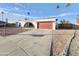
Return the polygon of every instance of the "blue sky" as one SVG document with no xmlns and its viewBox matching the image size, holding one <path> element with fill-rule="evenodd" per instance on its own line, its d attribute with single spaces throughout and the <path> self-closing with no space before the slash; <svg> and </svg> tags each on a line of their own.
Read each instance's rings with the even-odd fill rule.
<svg viewBox="0 0 79 59">
<path fill-rule="evenodd" d="M 63 19 L 69 20 L 71 23 L 75 23 L 76 21 L 76 17 L 79 13 L 79 4 L 75 3 L 77 4 L 72 3 L 70 7 L 66 8 L 65 7 L 66 4 L 64 3 L 21 3 L 23 4 L 19 3 L 3 3 L 1 4 L 0 2 L 0 12 L 2 11 L 4 11 L 4 21 L 6 17 L 7 18 L 9 19 L 9 22 L 15 22 L 19 20 L 21 20 L 27 17 L 32 18 L 42 18 L 46 17 L 55 16 L 58 20 L 58 22 Z M 58 4 L 60 7 L 58 10 L 56 7 Z M 1 17 L 2 16 L 1 13 L 0 14 L 0 20 L 2 20 Z M 27 14 L 28 10 L 30 13 L 30 15 Z"/>
</svg>

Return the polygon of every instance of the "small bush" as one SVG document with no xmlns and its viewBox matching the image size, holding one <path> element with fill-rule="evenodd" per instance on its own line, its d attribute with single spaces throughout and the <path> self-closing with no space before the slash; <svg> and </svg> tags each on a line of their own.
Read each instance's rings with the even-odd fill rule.
<svg viewBox="0 0 79 59">
<path fill-rule="evenodd" d="M 58 24 L 58 28 L 61 29 L 73 29 L 73 27 L 74 29 L 73 24 Z"/>
</svg>

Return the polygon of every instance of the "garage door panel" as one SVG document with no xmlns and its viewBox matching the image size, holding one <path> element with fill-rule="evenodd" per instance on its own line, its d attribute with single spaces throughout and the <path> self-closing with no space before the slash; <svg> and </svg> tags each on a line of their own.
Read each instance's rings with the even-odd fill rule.
<svg viewBox="0 0 79 59">
<path fill-rule="evenodd" d="M 39 22 L 38 26 L 39 26 L 40 29 L 52 29 L 53 26 L 51 25 L 53 25 L 52 22 Z"/>
</svg>

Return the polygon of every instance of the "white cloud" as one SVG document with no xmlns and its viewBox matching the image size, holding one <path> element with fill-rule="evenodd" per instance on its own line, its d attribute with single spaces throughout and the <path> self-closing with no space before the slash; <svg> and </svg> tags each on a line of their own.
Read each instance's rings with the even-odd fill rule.
<svg viewBox="0 0 79 59">
<path fill-rule="evenodd" d="M 17 4 L 17 6 L 25 8 L 22 4 L 18 3 L 15 3 L 16 6 Z"/>
<path fill-rule="evenodd" d="M 77 12 L 72 12 L 70 13 L 64 13 L 57 15 L 57 17 L 61 17 L 71 15 L 78 15 L 79 13 Z"/>
<path fill-rule="evenodd" d="M 24 5 L 19 3 L 14 3 L 16 5 L 22 8 L 22 10 L 19 11 L 27 13 L 27 12 L 30 12 L 31 10 L 28 10 L 27 6 L 30 4 L 27 4 L 27 6 Z M 32 11 L 34 11 L 32 10 Z"/>
<path fill-rule="evenodd" d="M 60 17 L 65 16 L 70 14 L 68 13 L 61 13 L 63 14 L 59 14 L 58 17 Z"/>
<path fill-rule="evenodd" d="M 15 10 L 19 10 L 19 8 L 18 7 L 14 7 Z"/>
<path fill-rule="evenodd" d="M 12 16 L 23 17 L 35 18 L 39 18 L 37 17 L 26 15 L 20 14 L 11 12 L 7 9 L 5 8 L 0 8 L 0 13 L 2 11 L 6 14 Z M 16 10 L 19 10 L 17 9 L 19 8 L 15 7 Z"/>
<path fill-rule="evenodd" d="M 13 13 L 11 14 L 19 17 L 26 17 L 26 16 L 21 14 L 15 13 Z"/>
</svg>

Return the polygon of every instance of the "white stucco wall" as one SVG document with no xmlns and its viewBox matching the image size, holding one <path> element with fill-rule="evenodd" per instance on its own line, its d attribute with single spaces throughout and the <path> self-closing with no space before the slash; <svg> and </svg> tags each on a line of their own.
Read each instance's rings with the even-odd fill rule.
<svg viewBox="0 0 79 59">
<path fill-rule="evenodd" d="M 52 29 L 55 30 L 56 29 L 56 25 L 55 18 L 56 20 L 55 16 L 54 18 L 42 19 L 30 20 L 21 20 L 17 22 L 20 23 L 21 23 L 21 27 L 25 27 L 23 26 L 28 22 L 32 23 L 35 27 L 36 30 L 37 28 L 37 22 L 46 21 L 53 21 L 52 25 L 53 23 L 53 25 Z M 18 25 L 17 24 L 17 26 L 18 26 Z"/>
<path fill-rule="evenodd" d="M 56 22 L 54 20 L 52 29 L 55 30 L 56 28 Z"/>
<path fill-rule="evenodd" d="M 21 24 L 21 27 L 25 27 L 24 26 L 27 22 L 32 23 L 35 27 L 36 30 L 37 28 L 37 22 L 33 21 L 28 20 L 30 21 L 27 20 L 25 21 L 19 21 L 17 22 Z M 17 28 L 19 25 L 20 24 L 16 24 Z"/>
</svg>

